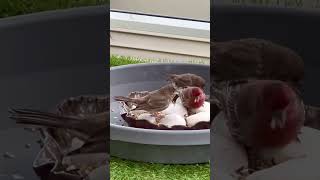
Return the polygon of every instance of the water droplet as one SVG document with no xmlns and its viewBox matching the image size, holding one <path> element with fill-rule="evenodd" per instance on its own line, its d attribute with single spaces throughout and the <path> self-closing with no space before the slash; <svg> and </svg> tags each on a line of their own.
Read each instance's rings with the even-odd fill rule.
<svg viewBox="0 0 320 180">
<path fill-rule="evenodd" d="M 24 179 L 24 177 L 18 174 L 12 174 L 12 178 L 15 180 Z"/>
<path fill-rule="evenodd" d="M 77 169 L 75 165 L 71 165 L 67 167 L 66 170 L 67 171 L 72 171 Z"/>
<path fill-rule="evenodd" d="M 29 127 L 27 128 L 27 127 L 23 129 L 30 132 L 36 132 L 37 130 L 37 128 L 31 128 Z"/>
<path fill-rule="evenodd" d="M 45 145 L 44 144 L 42 140 L 40 139 L 36 141 L 41 147 Z"/>
<path fill-rule="evenodd" d="M 25 148 L 30 149 L 31 148 L 31 144 L 27 143 L 29 144 L 25 144 Z"/>
<path fill-rule="evenodd" d="M 9 152 L 5 152 L 3 155 L 4 158 L 10 159 L 14 159 L 15 157 L 15 155 Z"/>
</svg>

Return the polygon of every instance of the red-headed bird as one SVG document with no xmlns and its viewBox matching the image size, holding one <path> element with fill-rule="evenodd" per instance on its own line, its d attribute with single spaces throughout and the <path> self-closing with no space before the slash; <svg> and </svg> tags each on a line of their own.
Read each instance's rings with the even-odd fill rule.
<svg viewBox="0 0 320 180">
<path fill-rule="evenodd" d="M 213 59 L 213 63 L 211 66 L 211 90 L 212 94 L 219 102 L 219 106 L 226 116 L 227 125 L 232 135 L 238 142 L 246 147 L 249 157 L 249 168 L 255 169 L 257 165 L 254 162 L 254 156 L 259 160 L 258 154 L 261 150 L 270 149 L 277 149 L 285 146 L 296 139 L 298 131 L 304 122 L 304 106 L 302 98 L 300 98 L 300 90 L 304 76 L 304 64 L 302 58 L 292 50 L 288 48 L 263 39 L 248 38 L 223 42 L 215 42 L 211 48 Z"/>
<path fill-rule="evenodd" d="M 183 89 L 182 89 L 180 93 L 180 97 L 183 105 L 188 109 L 195 109 L 199 108 L 204 104 L 206 97 L 206 96 L 202 89 L 198 87 L 188 87 Z"/>
</svg>

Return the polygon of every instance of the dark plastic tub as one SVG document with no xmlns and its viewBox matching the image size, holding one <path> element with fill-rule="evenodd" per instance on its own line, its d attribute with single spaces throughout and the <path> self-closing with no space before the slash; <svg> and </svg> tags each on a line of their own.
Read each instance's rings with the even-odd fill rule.
<svg viewBox="0 0 320 180">
<path fill-rule="evenodd" d="M 124 123 L 120 115 L 120 104 L 112 99 L 113 96 L 122 95 L 126 95 L 133 91 L 140 91 L 144 90 L 148 91 L 157 89 L 166 83 L 165 81 L 167 73 L 195 73 L 205 78 L 207 82 L 205 92 L 209 95 L 209 65 L 181 64 L 171 64 L 163 63 L 155 64 L 140 64 L 115 67 L 111 68 L 111 77 L 110 81 L 111 91 L 111 107 L 110 126 L 110 154 L 122 158 L 132 160 L 148 162 L 172 164 L 181 164 L 204 163 L 209 161 L 210 137 L 210 129 L 198 130 L 162 130 L 135 128 L 134 127 L 122 126 Z"/>
<path fill-rule="evenodd" d="M 0 104 L 0 180 L 12 180 L 12 175 L 16 174 L 20 175 L 26 179 L 38 179 L 33 169 L 32 165 L 35 158 L 39 151 L 39 146 L 36 142 L 40 136 L 36 134 L 26 131 L 15 124 L 14 121 L 8 118 L 8 107 L 23 108 L 32 108 L 47 111 L 52 109 L 64 98 L 86 94 L 105 94 L 109 91 L 106 87 L 109 78 L 106 75 L 106 56 L 109 56 L 107 48 L 109 23 L 107 22 L 110 8 L 102 6 L 103 7 L 90 7 L 53 11 L 0 19 L 0 84 L 1 82 Z M 1 155 L 7 151 L 15 155 L 15 158 L 5 158 Z M 31 148 L 25 148 L 25 144 L 30 144 Z"/>
</svg>

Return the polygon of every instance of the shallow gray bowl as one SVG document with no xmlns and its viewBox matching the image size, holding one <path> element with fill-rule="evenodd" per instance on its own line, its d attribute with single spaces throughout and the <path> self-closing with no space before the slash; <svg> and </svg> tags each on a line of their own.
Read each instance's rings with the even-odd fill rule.
<svg viewBox="0 0 320 180">
<path fill-rule="evenodd" d="M 61 100 L 69 97 L 83 95 L 106 94 L 106 89 L 105 84 L 109 77 L 106 76 L 106 65 L 105 58 L 110 56 L 107 50 L 108 34 L 106 29 L 109 29 L 109 6 L 93 6 L 87 7 L 49 11 L 17 16 L 4 18 L 0 18 L 0 84 L 1 84 L 0 95 L 0 180 L 13 180 L 12 174 L 18 174 L 26 180 L 33 180 L 40 179 L 34 171 L 32 164 L 40 150 L 40 145 L 36 142 L 40 138 L 38 133 L 25 131 L 21 125 L 17 125 L 13 120 L 8 118 L 8 108 L 19 108 L 38 109 L 42 111 L 52 110 Z M 3 158 L 4 152 L 9 152 L 15 156 L 15 158 Z M 31 149 L 23 148 L 27 143 L 31 145 Z"/>
<path fill-rule="evenodd" d="M 170 164 L 183 164 L 204 163 L 208 162 L 210 158 L 209 154 L 210 146 L 210 129 L 200 130 L 164 130 L 144 129 L 128 127 L 124 120 L 120 116 L 121 112 L 120 103 L 113 101 L 113 96 L 122 95 L 126 96 L 133 91 L 154 90 L 160 87 L 166 83 L 165 79 L 168 73 L 174 73 L 178 74 L 185 73 L 193 73 L 201 76 L 206 79 L 207 84 L 204 91 L 209 95 L 210 69 L 208 65 L 160 63 L 156 64 L 141 64 L 120 66 L 111 68 L 110 89 L 111 100 L 110 135 L 110 155 L 126 159 L 139 161 Z"/>
</svg>

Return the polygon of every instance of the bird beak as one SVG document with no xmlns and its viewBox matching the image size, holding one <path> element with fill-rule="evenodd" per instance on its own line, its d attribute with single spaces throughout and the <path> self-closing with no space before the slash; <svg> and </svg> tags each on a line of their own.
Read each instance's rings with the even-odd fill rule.
<svg viewBox="0 0 320 180">
<path fill-rule="evenodd" d="M 198 96 L 194 99 L 194 103 L 198 103 L 199 99 L 200 101 L 200 96 Z"/>
<path fill-rule="evenodd" d="M 281 128 L 283 128 L 285 124 L 287 118 L 286 115 L 286 111 L 284 110 L 279 110 L 281 111 L 276 111 L 272 113 L 272 118 L 271 123 L 270 125 L 272 129 Z"/>
</svg>

